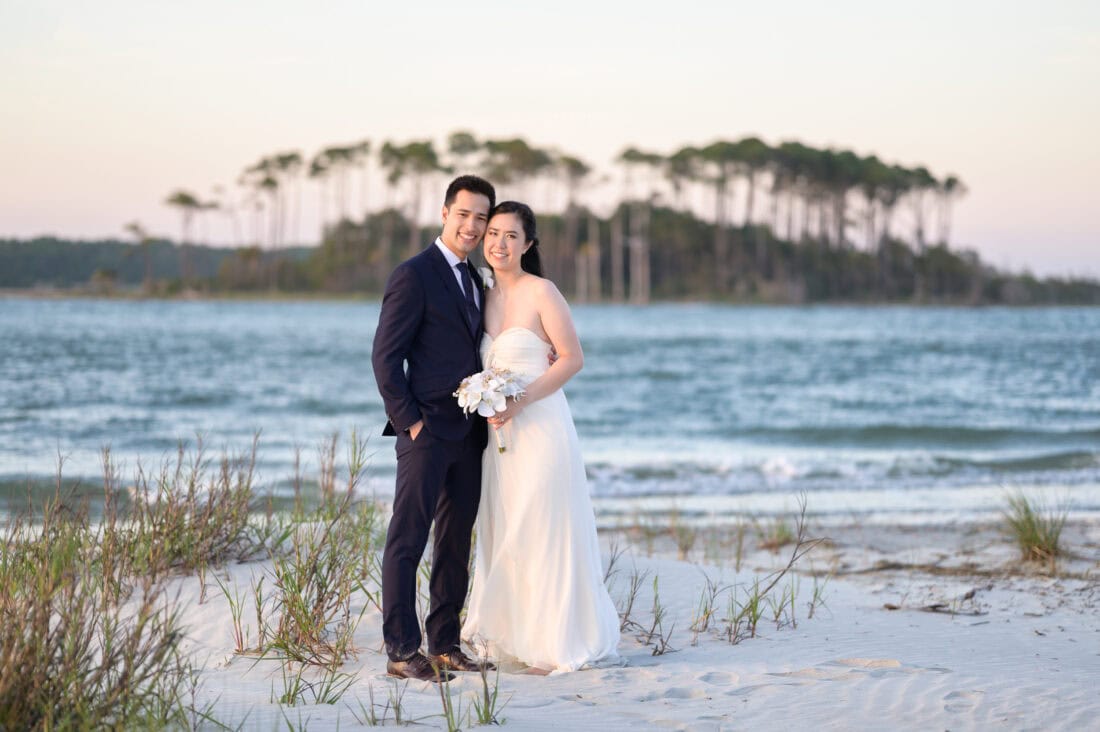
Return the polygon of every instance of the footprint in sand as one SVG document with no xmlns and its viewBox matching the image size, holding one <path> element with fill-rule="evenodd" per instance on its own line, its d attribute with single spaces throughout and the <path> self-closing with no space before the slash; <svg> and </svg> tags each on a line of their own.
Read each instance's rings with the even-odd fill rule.
<svg viewBox="0 0 1100 732">
<path fill-rule="evenodd" d="M 816 667 L 812 668 L 806 668 L 788 672 L 772 672 L 767 675 L 795 679 L 803 679 L 811 681 L 819 680 L 832 680 L 845 675 L 849 671 L 832 671 Z"/>
<path fill-rule="evenodd" d="M 738 683 L 739 677 L 735 674 L 724 672 L 708 672 L 698 677 L 698 680 L 704 683 L 719 686 L 725 686 Z"/>
<path fill-rule="evenodd" d="M 974 690 L 968 691 L 954 691 L 944 696 L 944 711 L 951 713 L 963 713 L 971 711 L 980 702 L 985 692 Z"/>
<path fill-rule="evenodd" d="M 863 677 L 880 677 L 898 674 L 912 674 L 929 672 L 948 673 L 949 669 L 933 667 L 926 668 L 904 665 L 897 659 L 843 658 L 827 662 L 814 667 L 785 672 L 773 672 L 768 675 L 791 679 L 793 683 L 806 683 L 814 681 L 830 681 L 842 679 L 857 679 Z"/>
<path fill-rule="evenodd" d="M 671 677 L 651 669 L 644 669 L 633 666 L 628 670 L 620 669 L 616 669 L 605 671 L 604 680 L 610 683 L 624 683 L 633 687 L 649 683 L 658 683 L 662 685 Z"/>
<path fill-rule="evenodd" d="M 838 659 L 832 662 L 833 664 L 857 668 L 873 669 L 890 668 L 901 668 L 901 662 L 895 659 L 846 658 L 848 659 Z"/>
<path fill-rule="evenodd" d="M 902 664 L 899 660 L 890 659 L 848 658 L 834 660 L 830 665 L 844 667 L 854 672 L 863 672 L 871 676 L 885 676 L 899 673 L 904 674 L 931 673 L 950 673 L 951 669 L 940 667 L 925 667 Z"/>
<path fill-rule="evenodd" d="M 547 698 L 533 698 L 531 699 L 518 699 L 513 702 L 509 702 L 509 707 L 528 709 L 535 709 L 549 706 L 555 703 L 553 699 Z M 570 700 L 575 702 L 575 698 Z M 560 697 L 562 700 L 566 697 Z"/>
<path fill-rule="evenodd" d="M 704 698 L 708 695 L 702 690 L 697 688 L 679 687 L 674 687 L 661 691 L 653 691 L 636 698 L 638 702 L 648 702 L 663 699 L 695 699 Z"/>
<path fill-rule="evenodd" d="M 725 696 L 744 697 L 758 689 L 770 689 L 774 690 L 775 686 L 770 684 L 756 684 L 733 689 L 725 692 Z"/>
</svg>

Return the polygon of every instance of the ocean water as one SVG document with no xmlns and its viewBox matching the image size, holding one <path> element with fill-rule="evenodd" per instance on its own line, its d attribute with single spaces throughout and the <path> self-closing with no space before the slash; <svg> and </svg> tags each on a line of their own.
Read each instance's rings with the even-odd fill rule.
<svg viewBox="0 0 1100 732">
<path fill-rule="evenodd" d="M 1069 507 L 1072 514 L 1100 515 L 1100 308 L 958 309 L 891 307 L 742 307 L 695 304 L 575 306 L 574 313 L 586 358 L 584 370 L 567 385 L 600 520 L 605 525 L 672 508 L 701 521 L 793 511 L 800 493 L 821 520 L 919 522 L 982 518 L 999 512 L 1005 492 L 1018 488 Z M 200 435 L 211 454 L 245 451 L 258 431 L 260 485 L 288 491 L 297 449 L 307 474 L 317 469 L 317 446 L 332 433 L 369 435 L 367 489 L 381 496 L 392 494 L 394 463 L 392 439 L 379 436 L 385 419 L 370 367 L 370 348 L 378 313 L 377 303 L 201 302 L 0 299 L 0 481 L 10 486 L 54 475 L 60 453 L 66 478 L 97 481 L 103 448 L 109 446 L 126 479 L 141 465 L 154 468 Z"/>
</svg>

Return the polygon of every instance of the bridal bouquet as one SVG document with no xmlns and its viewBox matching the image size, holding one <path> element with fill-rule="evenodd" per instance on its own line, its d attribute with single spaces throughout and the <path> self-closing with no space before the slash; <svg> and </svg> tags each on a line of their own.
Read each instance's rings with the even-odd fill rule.
<svg viewBox="0 0 1100 732">
<path fill-rule="evenodd" d="M 468 414 L 476 411 L 480 416 L 489 417 L 506 409 L 506 401 L 508 397 L 519 398 L 525 393 L 516 375 L 507 369 L 490 367 L 480 372 L 470 375 L 463 380 L 454 394 L 460 407 Z M 499 430 L 493 430 L 495 434 L 499 453 L 505 452 L 505 447 Z"/>
</svg>

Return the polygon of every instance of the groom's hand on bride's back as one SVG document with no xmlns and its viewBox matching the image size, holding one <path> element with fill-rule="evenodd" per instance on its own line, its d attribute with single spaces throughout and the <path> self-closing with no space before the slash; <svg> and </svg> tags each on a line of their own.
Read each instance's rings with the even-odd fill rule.
<svg viewBox="0 0 1100 732">
<path fill-rule="evenodd" d="M 559 358 L 557 351 L 552 347 L 548 354 L 548 362 L 551 367 Z"/>
</svg>

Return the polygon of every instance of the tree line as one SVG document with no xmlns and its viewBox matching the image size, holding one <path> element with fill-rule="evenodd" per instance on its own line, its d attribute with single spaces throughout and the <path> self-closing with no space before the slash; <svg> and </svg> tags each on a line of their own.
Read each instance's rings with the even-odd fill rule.
<svg viewBox="0 0 1100 732">
<path fill-rule="evenodd" d="M 190 278 L 185 286 L 180 267 L 180 246 L 164 239 L 141 245 L 117 240 L 69 241 L 56 239 L 0 240 L 0 290 L 43 288 L 100 295 L 169 297 L 190 294 L 254 293 L 258 295 L 317 293 L 377 297 L 391 266 L 370 241 L 386 226 L 399 236 L 407 235 L 407 224 L 390 211 L 370 216 L 366 225 L 347 224 L 320 247 L 294 247 L 273 252 L 256 247 L 224 248 L 194 245 L 189 248 Z M 913 253 L 902 244 L 895 245 L 894 261 L 912 256 L 926 283 L 922 301 L 917 295 L 913 280 L 904 276 L 912 267 L 899 267 L 900 274 L 886 281 L 874 258 L 859 250 L 806 250 L 781 241 L 771 250 L 775 277 L 722 300 L 742 302 L 791 303 L 834 302 L 932 302 L 950 304 L 1100 304 L 1100 282 L 1085 279 L 1037 278 L 1028 274 L 999 273 L 985 267 L 972 255 L 960 255 L 943 246 L 930 247 L 923 255 Z M 665 300 L 720 299 L 706 295 L 711 273 L 680 253 L 693 251 L 703 257 L 709 224 L 658 208 L 653 217 L 655 236 L 667 237 L 670 247 L 655 249 L 653 298 Z M 539 226 L 565 229 L 564 219 L 551 217 Z M 606 242 L 610 236 L 608 221 L 601 221 L 601 236 Z M 745 253 L 740 236 L 734 236 L 734 249 Z M 422 237 L 435 236 L 437 228 L 421 229 Z"/>
<path fill-rule="evenodd" d="M 164 202 L 181 213 L 173 279 L 176 289 L 378 292 L 395 263 L 419 250 L 438 233 L 439 198 L 449 176 L 473 171 L 493 180 L 501 197 L 528 201 L 539 214 L 540 237 L 545 268 L 562 290 L 578 301 L 647 302 L 656 297 L 771 302 L 874 301 L 979 303 L 998 302 L 1096 302 L 1096 284 L 1085 280 L 1045 280 L 995 271 L 972 252 L 950 246 L 952 210 L 967 188 L 957 175 L 936 176 L 924 166 L 905 166 L 849 151 L 785 142 L 773 146 L 756 137 L 717 141 L 664 153 L 627 147 L 606 171 L 557 148 L 535 146 L 522 139 L 482 139 L 460 130 L 438 145 L 432 139 L 375 145 L 369 140 L 323 147 L 310 158 L 296 150 L 276 152 L 244 167 L 234 188 L 219 187 L 207 201 L 187 189 L 172 190 Z M 237 249 L 219 259 L 216 273 L 199 266 L 201 236 L 194 233 L 218 219 L 231 230 Z M 303 197 L 317 194 L 322 227 L 320 246 L 310 250 L 288 244 L 301 242 Z M 142 253 L 144 290 L 158 291 L 152 251 L 157 238 L 133 221 L 125 229 Z"/>
</svg>

